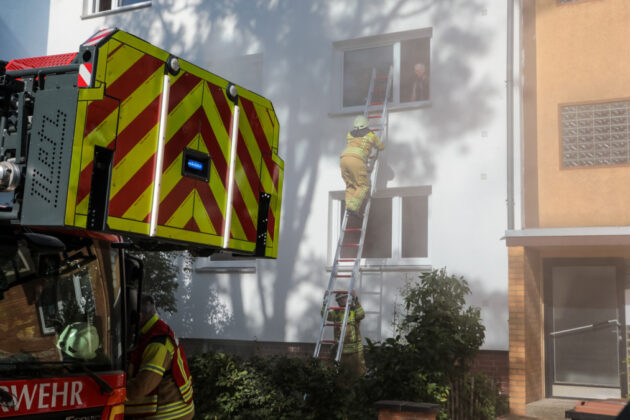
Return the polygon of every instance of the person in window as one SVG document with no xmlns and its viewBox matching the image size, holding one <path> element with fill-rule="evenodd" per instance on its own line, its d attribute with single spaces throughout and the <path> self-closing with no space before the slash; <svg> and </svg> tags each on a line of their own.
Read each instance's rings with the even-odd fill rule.
<svg viewBox="0 0 630 420">
<path fill-rule="evenodd" d="M 410 101 L 421 101 L 428 100 L 429 96 L 429 83 L 428 76 L 426 73 L 426 69 L 425 65 L 421 63 L 414 64 L 414 71 L 415 75 L 414 80 L 412 86 L 410 97 Z"/>
<path fill-rule="evenodd" d="M 352 297 L 352 301 L 350 305 L 343 345 L 341 360 L 342 368 L 346 370 L 346 375 L 342 380 L 342 384 L 348 385 L 353 381 L 364 375 L 366 371 L 360 327 L 361 320 L 365 318 L 365 313 L 360 303 L 354 288 L 350 293 Z M 344 310 L 329 310 L 327 320 L 336 324 L 341 325 L 344 317 Z M 345 307 L 347 302 L 348 293 L 336 293 L 336 300 L 339 307 Z M 341 335 L 341 326 L 335 326 L 334 331 L 335 341 L 338 341 Z M 324 307 L 326 297 L 329 291 L 326 291 L 324 297 Z M 322 312 L 326 308 L 322 307 Z M 333 349 L 335 353 L 337 349 Z"/>
<path fill-rule="evenodd" d="M 353 130 L 348 133 L 346 139 L 348 144 L 341 154 L 340 163 L 342 177 L 346 184 L 346 192 L 345 197 L 346 209 L 352 214 L 361 217 L 364 207 L 365 198 L 370 189 L 370 181 L 368 167 L 368 160 L 374 148 L 382 152 L 385 146 L 382 141 L 369 129 L 367 117 L 360 115 L 355 118 Z"/>
<path fill-rule="evenodd" d="M 131 352 L 128 369 L 127 394 L 127 400 L 125 404 L 125 418 L 133 418 L 137 417 L 167 419 L 192 419 L 194 415 L 192 380 L 183 350 L 171 329 L 164 321 L 160 320 L 156 312 L 154 299 L 148 295 L 142 295 L 140 299 L 139 320 L 141 327 L 138 346 Z"/>
</svg>

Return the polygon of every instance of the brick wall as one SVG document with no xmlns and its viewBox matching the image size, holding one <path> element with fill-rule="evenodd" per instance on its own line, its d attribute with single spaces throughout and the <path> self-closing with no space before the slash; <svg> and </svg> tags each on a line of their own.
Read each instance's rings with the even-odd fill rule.
<svg viewBox="0 0 630 420">
<path fill-rule="evenodd" d="M 313 356 L 314 348 L 314 343 L 308 343 L 300 342 L 296 343 L 229 340 L 214 340 L 181 338 L 187 355 L 203 353 L 211 350 L 224 353 L 235 354 L 245 358 L 256 356 L 267 357 L 277 355 L 283 355 L 308 358 Z M 473 364 L 472 371 L 476 373 L 482 373 L 494 379 L 501 393 L 509 394 L 509 359 L 507 351 L 481 350 Z"/>
<path fill-rule="evenodd" d="M 526 415 L 526 375 L 525 338 L 525 252 L 523 247 L 508 247 L 508 296 L 509 318 L 509 369 L 510 411 L 515 414 Z"/>
<path fill-rule="evenodd" d="M 509 355 L 508 351 L 481 350 L 477 356 L 473 364 L 472 369 L 473 373 L 482 373 L 493 379 L 497 385 L 502 395 L 506 395 L 509 394 Z"/>
<path fill-rule="evenodd" d="M 525 330 L 526 346 L 525 350 L 526 360 L 526 404 L 544 398 L 543 343 L 543 302 L 542 275 L 541 259 L 538 252 L 534 250 L 528 249 L 525 252 Z"/>
</svg>

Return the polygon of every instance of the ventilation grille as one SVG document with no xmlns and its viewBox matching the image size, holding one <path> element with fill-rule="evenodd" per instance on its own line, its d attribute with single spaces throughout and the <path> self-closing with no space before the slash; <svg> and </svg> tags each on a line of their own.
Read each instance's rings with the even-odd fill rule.
<svg viewBox="0 0 630 420">
<path fill-rule="evenodd" d="M 32 173 L 31 196 L 38 197 L 50 206 L 57 208 L 59 204 L 59 188 L 61 181 L 64 159 L 62 158 L 63 146 L 67 131 L 66 127 L 68 118 L 66 113 L 58 109 L 52 118 L 46 114 L 42 120 L 41 126 L 37 129 L 36 136 L 40 141 L 36 142 L 31 146 L 36 149 L 29 155 L 35 158 L 35 162 L 29 162 L 29 166 L 33 168 Z"/>
</svg>

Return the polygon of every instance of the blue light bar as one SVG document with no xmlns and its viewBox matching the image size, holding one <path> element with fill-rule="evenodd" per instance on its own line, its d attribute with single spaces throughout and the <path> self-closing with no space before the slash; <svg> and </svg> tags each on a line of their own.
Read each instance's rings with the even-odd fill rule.
<svg viewBox="0 0 630 420">
<path fill-rule="evenodd" d="M 194 170 L 203 170 L 203 163 L 200 162 L 195 160 L 189 159 L 188 159 L 186 163 L 187 167 Z"/>
</svg>

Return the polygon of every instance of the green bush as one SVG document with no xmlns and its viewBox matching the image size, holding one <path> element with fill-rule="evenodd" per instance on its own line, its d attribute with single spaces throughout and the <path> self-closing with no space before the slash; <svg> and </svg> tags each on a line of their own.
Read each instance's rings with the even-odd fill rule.
<svg viewBox="0 0 630 420">
<path fill-rule="evenodd" d="M 203 419 L 295 419 L 344 418 L 348 410 L 348 392 L 340 392 L 336 385 L 339 374 L 337 366 L 330 366 L 319 360 L 282 357 L 275 357 L 267 359 L 259 358 L 244 360 L 234 356 L 211 352 L 190 359 L 190 368 L 194 379 L 195 401 L 197 417 Z"/>
<path fill-rule="evenodd" d="M 506 399 L 500 396 L 493 381 L 481 375 L 472 375 L 468 369 L 484 339 L 484 328 L 481 323 L 479 309 L 465 306 L 465 297 L 470 291 L 465 280 L 461 277 L 449 276 L 444 269 L 423 274 L 418 282 L 407 285 L 403 291 L 404 311 L 396 325 L 398 336 L 379 343 L 368 342 L 365 351 L 367 374 L 348 386 L 340 379 L 346 374 L 339 365 L 327 363 L 320 360 L 283 357 L 243 359 L 233 356 L 210 352 L 191 359 L 190 368 L 194 379 L 196 418 L 206 419 L 377 419 L 374 403 L 380 400 L 399 400 L 442 404 L 439 419 L 493 419 L 507 411 Z"/>
</svg>

